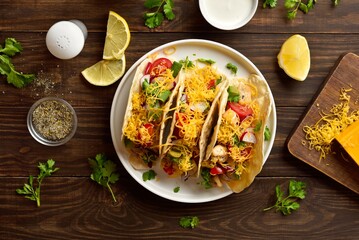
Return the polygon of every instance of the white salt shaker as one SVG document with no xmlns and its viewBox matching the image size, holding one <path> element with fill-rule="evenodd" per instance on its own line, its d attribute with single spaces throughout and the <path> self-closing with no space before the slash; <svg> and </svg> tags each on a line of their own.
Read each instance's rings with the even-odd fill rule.
<svg viewBox="0 0 359 240">
<path fill-rule="evenodd" d="M 46 37 L 46 44 L 49 51 L 56 57 L 62 59 L 69 59 L 73 58 L 79 54 L 82 50 L 84 46 L 85 41 L 87 37 L 87 29 L 85 25 L 81 21 L 77 20 L 72 20 L 68 21 L 61 21 L 54 24 L 48 31 Z"/>
</svg>

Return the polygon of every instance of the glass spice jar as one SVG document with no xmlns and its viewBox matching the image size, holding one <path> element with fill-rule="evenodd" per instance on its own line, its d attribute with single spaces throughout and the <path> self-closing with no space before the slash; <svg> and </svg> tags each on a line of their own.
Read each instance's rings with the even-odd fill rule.
<svg viewBox="0 0 359 240">
<path fill-rule="evenodd" d="M 66 101 L 62 99 L 54 97 L 46 97 L 39 100 L 33 104 L 28 113 L 27 118 L 27 123 L 29 131 L 33 138 L 38 141 L 38 142 L 48 146 L 57 146 L 62 145 L 69 141 L 74 135 L 76 131 L 77 127 L 77 118 L 76 113 L 72 106 Z"/>
</svg>

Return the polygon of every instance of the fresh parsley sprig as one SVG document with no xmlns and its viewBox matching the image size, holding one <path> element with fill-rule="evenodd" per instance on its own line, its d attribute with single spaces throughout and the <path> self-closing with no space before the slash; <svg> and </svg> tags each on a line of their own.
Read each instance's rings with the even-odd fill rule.
<svg viewBox="0 0 359 240">
<path fill-rule="evenodd" d="M 196 216 L 184 216 L 186 217 L 181 217 L 179 221 L 179 225 L 184 228 L 192 228 L 192 229 L 196 227 L 199 223 L 199 218 Z"/>
<path fill-rule="evenodd" d="M 315 4 L 318 0 L 284 0 L 284 7 L 286 8 L 287 12 L 287 18 L 291 20 L 295 19 L 297 15 L 298 10 L 306 14 L 307 13 L 312 9 L 313 9 Z M 277 5 L 277 0 L 263 0 L 263 8 L 267 8 L 267 7 L 271 8 L 275 8 Z M 334 6 L 336 6 L 339 4 L 340 0 L 331 0 Z"/>
<path fill-rule="evenodd" d="M 266 8 L 268 6 L 271 8 L 275 8 L 277 5 L 277 0 L 264 0 L 263 7 L 264 8 Z"/>
<path fill-rule="evenodd" d="M 13 85 L 18 88 L 21 88 L 25 86 L 34 80 L 35 76 L 34 74 L 24 74 L 15 70 L 15 68 L 11 61 L 11 57 L 18 53 L 19 53 L 23 50 L 20 43 L 13 38 L 8 38 L 5 40 L 5 44 L 4 49 L 0 44 L 0 74 L 2 75 L 6 75 L 8 83 Z"/>
<path fill-rule="evenodd" d="M 300 199 L 304 199 L 306 195 L 306 185 L 305 183 L 300 181 L 290 180 L 288 188 L 288 196 L 285 197 L 284 194 L 279 185 L 276 186 L 276 194 L 277 200 L 275 204 L 273 206 L 263 209 L 263 211 L 267 211 L 272 209 L 275 208 L 277 212 L 278 211 L 282 212 L 283 215 L 289 215 L 294 211 L 299 209 L 300 205 L 297 201 Z"/>
<path fill-rule="evenodd" d="M 173 9 L 174 5 L 173 0 L 146 0 L 144 4 L 145 7 L 151 10 L 152 9 L 157 9 L 153 12 L 148 12 L 144 14 L 145 24 L 148 27 L 152 29 L 157 27 L 161 25 L 164 19 L 165 18 L 171 21 L 175 18 L 175 14 L 173 13 Z"/>
<path fill-rule="evenodd" d="M 39 162 L 38 167 L 40 171 L 39 175 L 37 177 L 37 186 L 35 186 L 34 182 L 34 178 L 31 174 L 28 179 L 28 183 L 25 183 L 22 189 L 20 188 L 15 190 L 18 194 L 25 195 L 25 198 L 27 198 L 33 201 L 36 201 L 38 207 L 40 207 L 40 190 L 42 182 L 46 176 L 52 176 L 50 175 L 60 169 L 58 168 L 54 168 L 55 162 L 54 160 L 50 159 L 45 163 L 43 163 Z"/>
<path fill-rule="evenodd" d="M 92 169 L 92 173 L 90 176 L 91 179 L 109 190 L 111 194 L 114 201 L 115 202 L 117 202 L 116 198 L 114 194 L 110 185 L 111 184 L 113 184 L 119 180 L 119 175 L 120 174 L 116 173 L 116 169 L 117 165 L 110 160 L 104 155 L 106 154 L 97 154 L 94 159 L 90 158 L 88 159 L 90 166 Z"/>
<path fill-rule="evenodd" d="M 291 20 L 295 18 L 298 11 L 299 10 L 301 10 L 305 14 L 309 12 L 309 10 L 313 9 L 314 5 L 317 1 L 318 0 L 308 0 L 307 3 L 305 3 L 301 0 L 285 0 L 284 7 L 288 10 L 287 14 L 287 18 Z"/>
</svg>

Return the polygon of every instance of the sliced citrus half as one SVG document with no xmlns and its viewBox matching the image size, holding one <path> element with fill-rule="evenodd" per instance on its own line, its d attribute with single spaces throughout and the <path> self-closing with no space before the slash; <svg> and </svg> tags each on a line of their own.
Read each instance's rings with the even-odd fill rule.
<svg viewBox="0 0 359 240">
<path fill-rule="evenodd" d="M 87 68 L 81 72 L 85 79 L 92 84 L 98 86 L 107 86 L 112 84 L 118 80 L 122 77 L 125 71 L 126 64 L 125 55 L 123 54 L 121 59 L 119 60 L 102 60 L 91 66 Z"/>
<path fill-rule="evenodd" d="M 279 66 L 284 70 L 287 75 L 294 79 L 299 81 L 303 81 L 307 78 L 310 68 L 311 61 L 310 58 L 310 52 L 308 44 L 306 38 L 300 35 L 296 34 L 287 39 L 283 44 L 279 53 L 277 57 Z"/>
<path fill-rule="evenodd" d="M 130 41 L 130 31 L 127 23 L 125 19 L 116 13 L 110 10 L 107 25 L 107 29 L 106 36 L 103 53 L 103 59 L 109 60 L 114 59 L 121 59 L 124 52 L 128 46 Z"/>
</svg>

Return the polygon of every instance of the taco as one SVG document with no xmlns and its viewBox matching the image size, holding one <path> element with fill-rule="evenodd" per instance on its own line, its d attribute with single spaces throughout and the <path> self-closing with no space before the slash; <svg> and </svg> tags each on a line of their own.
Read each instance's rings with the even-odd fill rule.
<svg viewBox="0 0 359 240">
<path fill-rule="evenodd" d="M 221 187 L 224 183 L 234 192 L 240 192 L 251 184 L 256 176 L 261 170 L 263 163 L 264 156 L 263 151 L 265 126 L 270 112 L 270 99 L 269 90 L 266 82 L 256 75 L 252 75 L 247 79 L 231 79 L 226 91 L 221 96 L 217 122 L 212 135 L 211 140 L 207 147 L 205 157 L 201 163 L 201 175 L 206 182 L 204 186 L 209 187 L 214 186 Z"/>
<path fill-rule="evenodd" d="M 182 65 L 179 63 L 166 58 L 159 58 L 154 60 L 148 59 L 141 63 L 137 69 L 135 75 L 130 91 L 122 131 L 122 139 L 130 153 L 129 161 L 135 169 L 145 169 L 152 166 L 153 162 L 157 160 L 161 154 L 161 147 L 167 114 L 180 86 L 180 72 Z"/>
<path fill-rule="evenodd" d="M 178 93 L 175 110 L 174 109 L 170 130 L 164 148 L 161 164 L 162 169 L 169 175 L 174 177 L 181 176 L 187 177 L 192 175 L 196 175 L 199 163 L 204 156 L 206 146 L 210 132 L 210 127 L 214 120 L 210 117 L 219 104 L 219 98 L 227 83 L 225 76 L 219 72 L 216 68 L 210 65 L 202 66 L 193 66 L 184 70 L 182 84 Z"/>
</svg>

